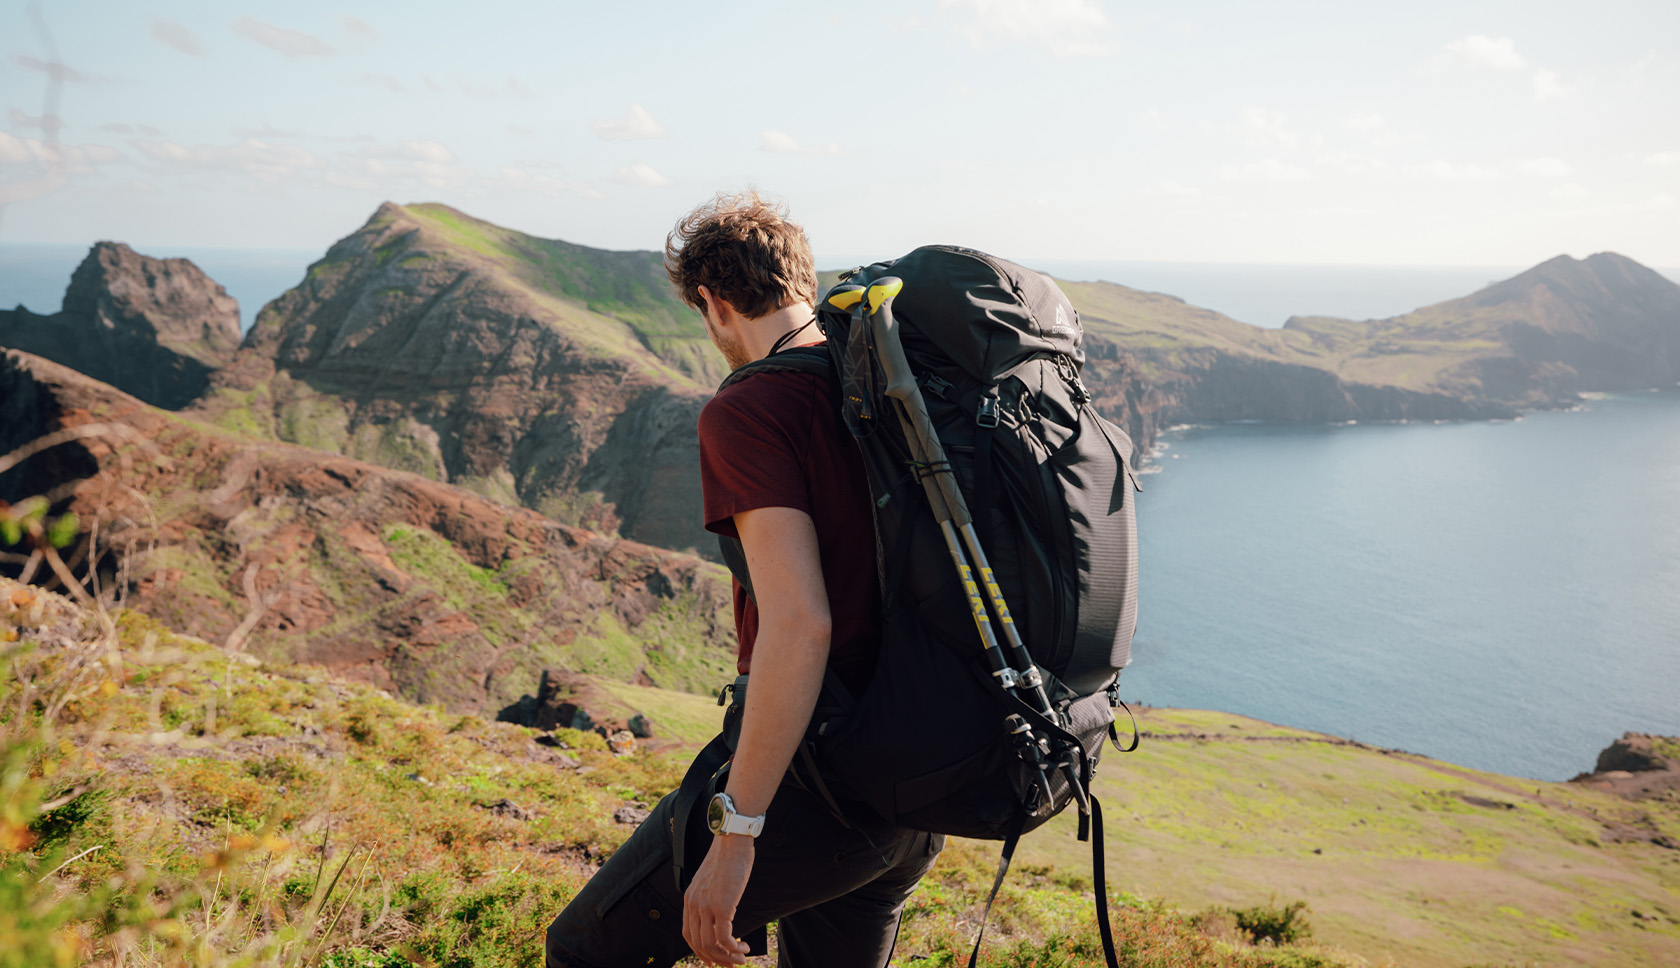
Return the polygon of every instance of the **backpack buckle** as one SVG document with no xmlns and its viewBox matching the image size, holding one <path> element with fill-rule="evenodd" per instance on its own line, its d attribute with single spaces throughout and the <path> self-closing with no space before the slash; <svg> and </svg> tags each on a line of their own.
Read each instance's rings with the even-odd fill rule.
<svg viewBox="0 0 1680 968">
<path fill-rule="evenodd" d="M 947 392 L 955 385 L 935 374 L 928 373 L 919 377 L 918 381 L 925 390 L 943 399 L 948 399 Z"/>
<path fill-rule="evenodd" d="M 1064 355 L 1056 355 L 1056 367 L 1073 394 L 1076 405 L 1084 405 L 1093 399 L 1092 395 L 1079 378 L 1078 370 L 1070 359 Z"/>
<path fill-rule="evenodd" d="M 976 414 L 976 423 L 982 428 L 994 428 L 999 424 L 998 399 L 995 394 L 988 394 L 981 397 Z"/>
</svg>

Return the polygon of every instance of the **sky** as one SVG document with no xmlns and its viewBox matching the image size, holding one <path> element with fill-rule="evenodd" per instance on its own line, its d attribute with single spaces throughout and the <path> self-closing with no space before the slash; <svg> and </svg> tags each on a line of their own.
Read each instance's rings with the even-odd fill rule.
<svg viewBox="0 0 1680 968">
<path fill-rule="evenodd" d="M 1613 250 L 1654 266 L 1680 266 L 1680 4 L 1672 0 L 1573 2 L 1123 2 L 1119 0 L 904 0 L 885 3 L 713 2 L 347 3 L 65 2 L 0 4 L 0 242 L 85 244 L 108 237 L 137 245 L 321 250 L 365 221 L 381 201 L 437 201 L 532 234 L 613 249 L 656 249 L 677 217 L 715 192 L 752 186 L 786 201 L 822 255 L 883 259 L 929 241 L 965 244 L 1021 260 L 1465 266 L 1533 264 L 1555 255 Z"/>
</svg>

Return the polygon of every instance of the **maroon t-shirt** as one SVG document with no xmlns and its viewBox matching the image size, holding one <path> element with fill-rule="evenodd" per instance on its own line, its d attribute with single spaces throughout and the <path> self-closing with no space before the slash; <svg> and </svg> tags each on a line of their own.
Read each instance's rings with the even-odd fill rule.
<svg viewBox="0 0 1680 968">
<path fill-rule="evenodd" d="M 733 514 L 765 507 L 787 507 L 807 512 L 814 522 L 831 617 L 830 668 L 857 694 L 871 679 L 881 633 L 872 508 L 860 454 L 835 412 L 827 380 L 802 372 L 771 371 L 758 373 L 723 390 L 704 406 L 698 421 L 705 527 L 715 533 L 738 539 Z M 738 672 L 748 674 L 758 627 L 758 608 L 739 583 L 734 582 L 734 610 L 739 643 Z"/>
</svg>

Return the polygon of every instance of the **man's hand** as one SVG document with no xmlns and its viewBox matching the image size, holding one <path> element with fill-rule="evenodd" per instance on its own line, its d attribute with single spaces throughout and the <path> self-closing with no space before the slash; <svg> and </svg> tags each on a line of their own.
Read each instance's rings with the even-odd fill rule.
<svg viewBox="0 0 1680 968">
<path fill-rule="evenodd" d="M 683 917 L 683 937 L 695 954 L 707 964 L 726 965 L 743 964 L 749 947 L 733 936 L 733 920 L 752 868 L 754 857 L 754 838 L 741 834 L 716 835 L 684 898 Z"/>
</svg>

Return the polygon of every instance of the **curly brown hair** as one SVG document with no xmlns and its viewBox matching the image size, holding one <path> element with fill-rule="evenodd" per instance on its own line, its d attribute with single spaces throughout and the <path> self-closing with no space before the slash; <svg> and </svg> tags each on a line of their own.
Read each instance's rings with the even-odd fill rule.
<svg viewBox="0 0 1680 968">
<path fill-rule="evenodd" d="M 765 201 L 755 190 L 738 193 L 722 193 L 688 213 L 667 236 L 664 253 L 664 268 L 682 300 L 703 311 L 699 288 L 702 284 L 748 319 L 755 319 L 795 302 L 815 303 L 817 280 L 810 245 L 802 227 L 788 218 L 786 206 Z"/>
</svg>

